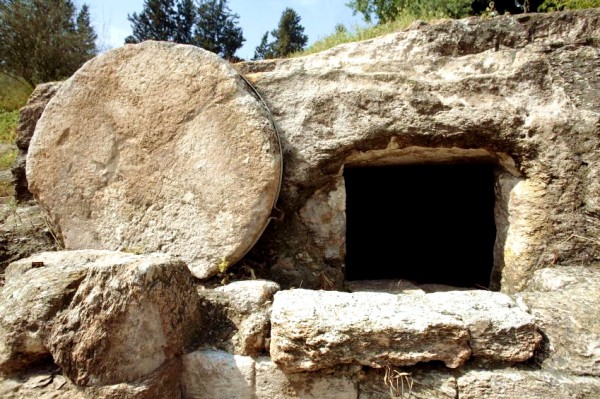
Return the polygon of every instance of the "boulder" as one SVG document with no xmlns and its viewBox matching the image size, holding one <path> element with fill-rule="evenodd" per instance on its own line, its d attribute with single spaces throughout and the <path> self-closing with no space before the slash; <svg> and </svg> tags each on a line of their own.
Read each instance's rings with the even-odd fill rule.
<svg viewBox="0 0 600 399">
<path fill-rule="evenodd" d="M 383 367 L 387 365 L 408 365 L 435 360 L 440 360 L 453 369 L 463 364 L 472 355 L 468 345 L 469 333 L 460 321 L 435 310 L 425 304 L 421 296 L 358 292 L 348 293 L 297 289 L 277 292 L 273 306 L 270 353 L 274 362 L 287 372 L 311 371 L 347 363 L 356 363 L 373 367 Z"/>
<path fill-rule="evenodd" d="M 38 121 L 27 159 L 27 175 L 31 192 L 49 214 L 67 249 L 106 249 L 145 253 L 160 252 L 182 257 L 197 278 L 207 278 L 236 262 L 255 242 L 264 230 L 278 195 L 282 166 L 278 138 L 268 110 L 249 86 L 227 62 L 216 55 L 197 47 L 164 42 L 148 41 L 108 51 L 88 62 L 63 84 Z"/>
<path fill-rule="evenodd" d="M 539 371 L 532 371 L 513 369 L 500 369 L 498 370 L 472 370 L 464 372 L 457 378 L 458 388 L 458 397 L 462 399 L 512 399 L 516 398 L 525 399 L 554 398 L 595 398 L 600 397 L 600 379 L 591 377 L 582 377 Z"/>
<path fill-rule="evenodd" d="M 57 314 L 68 307 L 79 285 L 86 275 L 88 267 L 98 261 L 114 258 L 114 253 L 107 251 L 73 251 L 71 252 L 51 252 L 41 253 L 10 264 L 5 272 L 6 284 L 0 293 L 0 372 L 7 374 L 13 373 L 51 355 L 47 343 L 52 323 Z"/>
<path fill-rule="evenodd" d="M 250 357 L 235 355 L 219 351 L 196 351 L 183 356 L 183 373 L 181 379 L 184 399 L 254 399 L 255 375 L 255 361 Z"/>
<path fill-rule="evenodd" d="M 522 310 L 506 294 L 484 291 L 464 291 L 394 295 L 382 293 L 362 292 L 349 293 L 302 290 L 279 291 L 275 296 L 271 320 L 272 325 L 270 353 L 276 363 L 288 372 L 307 371 L 348 363 L 357 363 L 377 368 L 388 366 L 403 366 L 440 359 L 451 369 L 460 366 L 471 356 L 505 362 L 521 362 L 531 358 L 541 339 L 536 330 L 533 317 Z"/>
<path fill-rule="evenodd" d="M 54 360 L 61 368 L 67 377 L 80 386 L 101 386 L 133 382 L 155 371 L 168 361 L 181 355 L 191 348 L 199 333 L 199 302 L 191 275 L 184 262 L 164 254 L 137 255 L 120 253 L 115 253 L 111 256 L 100 259 L 88 265 L 85 277 L 79 284 L 67 307 L 54 319 L 47 345 Z"/>
<path fill-rule="evenodd" d="M 34 133 L 37 123 L 49 101 L 53 98 L 60 86 L 62 82 L 50 82 L 37 85 L 35 88 L 24 107 L 20 109 L 19 121 L 17 128 L 16 144 L 19 150 L 17 158 L 12 169 L 14 188 L 15 186 L 15 198 L 17 202 L 22 202 L 34 198 L 28 189 L 28 184 L 26 176 L 26 157 L 31 139 Z"/>
<path fill-rule="evenodd" d="M 559 266 L 540 270 L 535 273 L 526 290 L 518 295 L 520 299 L 529 309 L 546 340 L 537 359 L 544 369 L 551 369 L 571 374 L 600 377 L 600 298 L 600 268 L 591 268 Z"/>
<path fill-rule="evenodd" d="M 341 368 L 316 372 L 292 373 L 286 373 L 268 358 L 258 358 L 256 362 L 256 386 L 255 399 L 290 399 L 294 398 L 309 399 L 358 399 L 358 392 L 354 374 L 358 374 L 356 370 L 345 370 Z"/>
<path fill-rule="evenodd" d="M 279 290 L 279 285 L 271 281 L 259 280 L 239 281 L 214 289 L 203 289 L 199 290 L 202 308 L 203 341 L 208 344 L 238 355 L 244 355 L 257 356 L 263 352 L 270 336 L 270 322 L 271 308 L 274 294 Z"/>
</svg>

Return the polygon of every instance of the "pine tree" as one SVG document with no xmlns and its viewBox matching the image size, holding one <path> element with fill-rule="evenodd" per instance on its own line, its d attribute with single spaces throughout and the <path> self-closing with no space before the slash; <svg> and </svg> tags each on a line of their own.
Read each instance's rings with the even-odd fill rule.
<svg viewBox="0 0 600 399">
<path fill-rule="evenodd" d="M 307 45 L 308 38 L 304 33 L 304 27 L 300 25 L 301 18 L 292 8 L 286 8 L 282 14 L 277 29 L 273 30 L 271 33 L 275 40 L 272 44 L 273 53 L 274 57 L 284 57 L 292 53 L 300 51 Z"/>
<path fill-rule="evenodd" d="M 262 37 L 260 44 L 255 48 L 254 57 L 251 59 L 256 60 L 273 58 L 274 56 L 272 45 L 268 43 L 269 32 L 267 31 Z"/>
<path fill-rule="evenodd" d="M 197 17 L 196 9 L 193 0 L 182 0 L 177 3 L 177 16 L 176 23 L 177 27 L 174 39 L 174 42 L 186 44 L 194 44 L 194 29 Z"/>
<path fill-rule="evenodd" d="M 66 78 L 78 69 L 82 64 L 96 53 L 95 39 L 96 35 L 90 23 L 89 8 L 84 5 L 78 14 L 73 2 L 69 0 L 0 0 L 0 70 L 8 75 L 22 79 L 33 85 L 43 82 Z"/>
<path fill-rule="evenodd" d="M 145 0 L 143 11 L 139 14 L 135 13 L 127 16 L 132 26 L 133 34 L 125 39 L 125 43 L 138 43 L 145 40 L 151 40 L 172 41 L 175 39 L 177 28 L 177 17 L 174 0 Z"/>
<path fill-rule="evenodd" d="M 239 18 L 238 14 L 232 14 L 230 9 L 228 8 L 226 0 L 202 0 L 198 8 L 198 20 L 196 28 L 195 44 L 209 51 L 216 53 L 229 60 L 236 60 L 235 53 L 242 45 L 245 40 L 242 33 L 242 29 L 236 25 Z"/>
</svg>

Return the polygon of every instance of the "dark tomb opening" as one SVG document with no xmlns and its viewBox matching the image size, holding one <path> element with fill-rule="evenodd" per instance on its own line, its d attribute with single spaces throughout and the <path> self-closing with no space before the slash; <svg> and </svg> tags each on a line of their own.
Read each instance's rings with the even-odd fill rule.
<svg viewBox="0 0 600 399">
<path fill-rule="evenodd" d="M 346 280 L 404 279 L 413 281 L 419 284 L 443 284 L 461 287 L 488 287 L 493 263 L 493 249 L 496 233 L 494 218 L 494 166 L 489 164 L 429 164 L 345 168 L 347 230 L 346 235 Z"/>
</svg>

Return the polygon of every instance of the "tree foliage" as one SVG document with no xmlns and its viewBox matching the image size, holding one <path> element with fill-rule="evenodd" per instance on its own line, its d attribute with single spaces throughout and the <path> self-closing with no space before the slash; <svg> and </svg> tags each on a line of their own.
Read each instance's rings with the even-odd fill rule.
<svg viewBox="0 0 600 399">
<path fill-rule="evenodd" d="M 580 9 L 593 8 L 600 7 L 600 0 L 546 0 L 538 7 L 538 11 L 542 12 L 551 11 L 556 11 L 574 9 Z"/>
<path fill-rule="evenodd" d="M 216 53 L 229 60 L 233 60 L 235 52 L 243 46 L 244 39 L 241 28 L 237 26 L 238 15 L 231 13 L 226 0 L 202 0 L 198 9 L 198 22 L 196 28 L 196 41 L 197 45 L 209 51 Z"/>
<path fill-rule="evenodd" d="M 263 35 L 260 45 L 255 50 L 254 59 L 263 59 L 284 57 L 290 54 L 301 51 L 306 45 L 308 41 L 308 37 L 304 33 L 304 27 L 300 24 L 301 18 L 292 8 L 286 8 L 283 12 L 276 29 L 270 32 L 274 40 L 272 42 L 268 42 L 269 31 Z"/>
<path fill-rule="evenodd" d="M 445 1 L 431 0 L 351 0 L 347 5 L 356 13 L 362 14 L 367 23 L 375 20 L 379 23 L 385 23 L 394 21 L 401 15 L 411 15 L 417 18 L 460 18 L 471 15 L 479 15 L 490 9 L 492 3 L 494 11 L 499 14 L 509 13 L 514 14 L 525 12 L 542 11 L 547 11 L 565 8 L 585 8 L 585 6 L 571 7 L 565 5 L 568 3 L 581 5 L 585 4 L 589 7 L 599 6 L 599 0 L 546 0 L 543 5 L 541 0 L 497 0 L 492 2 L 487 0 L 449 0 Z"/>
<path fill-rule="evenodd" d="M 132 26 L 133 34 L 125 39 L 126 43 L 138 43 L 145 40 L 157 40 L 196 45 L 218 54 L 227 59 L 235 59 L 234 54 L 242 45 L 245 40 L 241 28 L 237 26 L 238 15 L 231 12 L 227 5 L 227 0 L 201 0 L 197 6 L 190 0 L 145 0 L 142 12 L 127 16 Z"/>
<path fill-rule="evenodd" d="M 90 23 L 89 8 L 84 4 L 78 12 L 73 2 L 69 0 L 0 0 L 0 71 L 13 77 L 22 79 L 32 85 L 47 81 L 63 79 L 71 75 L 86 61 L 96 54 L 96 35 Z"/>
</svg>

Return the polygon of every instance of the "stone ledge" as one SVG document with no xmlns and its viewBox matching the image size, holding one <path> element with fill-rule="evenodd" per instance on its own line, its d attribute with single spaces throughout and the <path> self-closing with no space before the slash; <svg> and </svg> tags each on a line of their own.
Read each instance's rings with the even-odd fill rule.
<svg viewBox="0 0 600 399">
<path fill-rule="evenodd" d="M 541 338 L 535 327 L 533 317 L 518 308 L 515 302 L 502 293 L 483 291 L 467 291 L 436 293 L 419 295 L 393 295 L 382 293 L 313 291 L 302 289 L 278 292 L 275 296 L 271 320 L 272 325 L 270 352 L 274 362 L 288 372 L 310 371 L 350 363 L 356 363 L 376 368 L 392 365 L 397 366 L 407 366 L 419 363 L 438 360 L 443 361 L 449 369 L 461 366 L 472 356 L 507 362 L 521 362 L 531 357 Z"/>
</svg>

